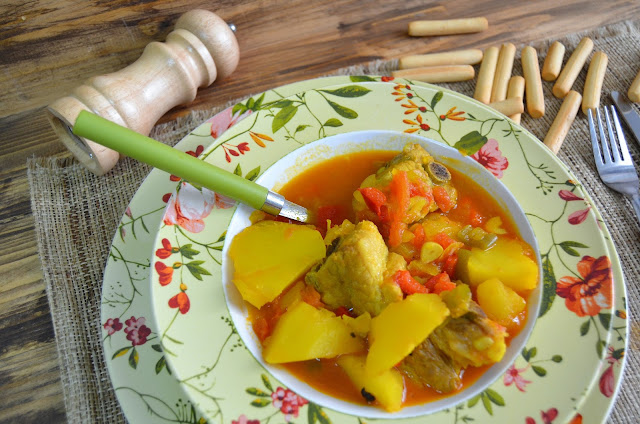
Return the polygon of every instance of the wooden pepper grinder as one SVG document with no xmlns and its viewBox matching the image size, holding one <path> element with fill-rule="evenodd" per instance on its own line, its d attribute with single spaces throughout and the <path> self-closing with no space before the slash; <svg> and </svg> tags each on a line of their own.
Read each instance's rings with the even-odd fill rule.
<svg viewBox="0 0 640 424">
<path fill-rule="evenodd" d="M 155 124 L 172 107 L 194 101 L 198 87 L 210 86 L 217 78 L 225 78 L 235 70 L 239 60 L 239 48 L 234 33 L 228 24 L 214 13 L 204 10 L 192 10 L 181 16 L 175 24 L 175 28 L 167 37 L 166 42 L 151 42 L 137 61 L 118 72 L 91 78 L 85 84 L 78 87 L 68 96 L 58 99 L 47 108 L 48 117 L 58 137 L 83 165 L 99 176 L 109 171 L 119 159 L 119 153 L 74 135 L 71 130 L 81 110 L 87 110 L 147 136 Z"/>
</svg>

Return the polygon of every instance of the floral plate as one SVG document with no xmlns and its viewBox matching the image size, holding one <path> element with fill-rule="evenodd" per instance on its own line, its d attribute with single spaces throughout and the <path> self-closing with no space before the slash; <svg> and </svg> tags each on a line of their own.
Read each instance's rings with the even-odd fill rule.
<svg viewBox="0 0 640 424">
<path fill-rule="evenodd" d="M 204 123 L 183 140 L 177 147 L 252 180 L 279 158 L 298 147 L 328 135 L 366 129 L 385 129 L 415 133 L 452 145 L 475 158 L 511 189 L 528 215 L 539 242 L 544 268 L 544 299 L 539 318 L 525 350 L 504 375 L 480 395 L 429 417 L 433 422 L 452 423 L 493 421 L 534 423 L 599 422 L 605 420 L 621 381 L 627 337 L 624 278 L 609 233 L 590 199 L 566 167 L 529 133 L 490 109 L 462 95 L 427 84 L 381 77 L 335 77 L 301 82 L 269 91 L 239 104 Z M 220 283 L 220 258 L 226 228 L 234 209 L 231 201 L 205 189 L 201 190 L 155 169 L 141 186 L 124 215 L 113 243 L 105 274 L 102 309 L 105 354 L 116 393 L 128 419 L 133 422 L 292 422 L 363 422 L 362 418 L 341 414 L 296 395 L 263 370 L 245 348 L 230 319 Z M 526 187 L 530 196 L 518 196 Z"/>
</svg>

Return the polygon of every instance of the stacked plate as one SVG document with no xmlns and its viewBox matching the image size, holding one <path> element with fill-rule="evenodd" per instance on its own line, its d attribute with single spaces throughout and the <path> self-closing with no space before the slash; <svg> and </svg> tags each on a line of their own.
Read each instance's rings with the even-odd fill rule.
<svg viewBox="0 0 640 424">
<path fill-rule="evenodd" d="M 556 422 L 605 421 L 621 380 L 627 336 L 624 278 L 611 239 L 599 213 L 571 172 L 535 137 L 497 112 L 465 96 L 427 84 L 383 77 L 334 77 L 294 83 L 253 97 L 209 119 L 179 143 L 176 147 L 249 179 L 255 179 L 283 156 L 315 141 L 329 136 L 367 130 L 381 130 L 418 135 L 465 150 L 508 188 L 526 213 L 537 239 L 543 266 L 543 293 L 540 311 L 529 339 L 507 370 L 482 392 L 428 417 L 435 423 L 486 422 Z M 103 289 L 102 316 L 105 355 L 114 388 L 129 422 L 229 422 L 306 421 L 358 423 L 361 417 L 332 409 L 322 399 L 300 397 L 261 366 L 248 350 L 238 330 L 247 323 L 231 320 L 222 286 L 222 253 L 226 232 L 236 205 L 212 192 L 196 188 L 161 171 L 153 170 L 131 201 L 115 235 L 106 269 Z M 418 423 L 424 416 L 401 418 Z"/>
</svg>

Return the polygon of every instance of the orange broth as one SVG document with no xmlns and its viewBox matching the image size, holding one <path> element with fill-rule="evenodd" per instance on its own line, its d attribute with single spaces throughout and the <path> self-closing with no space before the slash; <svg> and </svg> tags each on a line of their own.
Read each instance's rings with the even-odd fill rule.
<svg viewBox="0 0 640 424">
<path fill-rule="evenodd" d="M 365 178 L 376 171 L 398 153 L 390 151 L 368 151 L 339 156 L 325 161 L 306 170 L 291 180 L 277 191 L 289 200 L 305 207 L 316 216 L 321 208 L 329 206 L 334 212 L 331 218 L 333 224 L 340 224 L 345 218 L 354 222 L 355 215 L 352 209 L 353 193 Z M 337 398 L 359 404 L 367 404 L 335 359 L 320 359 L 282 364 L 288 371 L 317 390 Z M 465 225 L 472 223 L 469 216 L 469 209 L 477 210 L 484 221 L 498 215 L 502 220 L 502 228 L 506 230 L 508 236 L 518 238 L 513 220 L 501 209 L 497 203 L 484 189 L 462 173 L 450 169 L 453 183 L 458 191 L 458 205 L 446 215 Z M 443 394 L 429 388 L 425 388 L 409 379 L 404 377 L 406 391 L 403 406 L 415 405 L 438 400 L 456 394 L 457 392 Z M 251 308 L 249 319 L 254 325 L 262 318 L 274 323 L 284 311 L 279 311 L 278 299 L 259 310 Z M 490 366 L 469 367 L 462 371 L 462 390 L 475 382 Z M 508 329 L 507 343 L 521 331 L 527 320 L 525 309 Z M 530 293 L 519 293 L 527 300 Z M 533 257 L 533 251 L 527 253 Z M 473 290 L 473 299 L 477 298 Z"/>
</svg>

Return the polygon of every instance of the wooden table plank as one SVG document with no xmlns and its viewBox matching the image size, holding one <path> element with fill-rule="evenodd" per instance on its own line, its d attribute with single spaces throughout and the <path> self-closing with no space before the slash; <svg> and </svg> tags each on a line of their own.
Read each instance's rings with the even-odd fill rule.
<svg viewBox="0 0 640 424">
<path fill-rule="evenodd" d="M 217 2 L 182 0 L 111 1 L 34 0 L 30 2 L 11 0 L 0 3 L 0 203 L 0 413 L 0 422 L 63 422 L 65 417 L 54 336 L 38 257 L 25 164 L 28 156 L 68 155 L 53 133 L 42 109 L 53 100 L 66 94 L 89 77 L 120 70 L 138 58 L 146 45 L 153 40 L 163 41 L 179 15 L 190 9 L 216 7 L 215 13 L 237 25 L 241 59 L 238 69 L 226 80 L 200 90 L 194 103 L 171 110 L 161 120 L 167 121 L 195 109 L 204 109 L 287 83 L 324 75 L 342 67 L 377 59 L 392 59 L 403 55 L 472 47 L 482 48 L 508 41 L 516 44 L 551 38 L 628 19 L 640 19 L 640 2 L 635 1 L 551 0 L 504 2 L 499 0 L 449 1 L 388 0 L 383 2 L 365 2 L 353 0 L 284 1 L 274 0 L 256 1 L 250 0 Z M 441 37 L 413 38 L 406 36 L 407 22 L 419 19 L 444 19 L 486 15 L 491 25 L 484 33 Z"/>
</svg>

